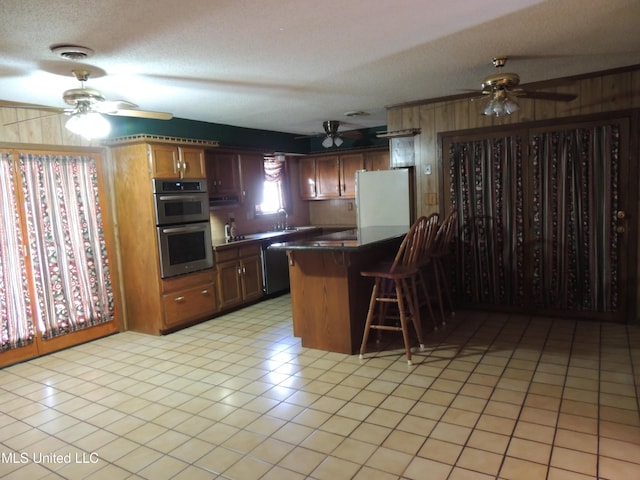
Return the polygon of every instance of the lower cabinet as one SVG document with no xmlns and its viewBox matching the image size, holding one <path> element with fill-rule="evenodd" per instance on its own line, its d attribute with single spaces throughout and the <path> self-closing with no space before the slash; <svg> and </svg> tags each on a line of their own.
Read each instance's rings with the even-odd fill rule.
<svg viewBox="0 0 640 480">
<path fill-rule="evenodd" d="M 262 276 L 262 268 L 260 246 L 257 244 L 239 247 L 230 247 L 215 251 L 218 286 L 218 292 L 221 310 L 229 309 L 239 305 L 260 299 L 263 295 Z"/>
<path fill-rule="evenodd" d="M 216 275 L 214 270 L 210 269 L 205 271 L 193 273 L 163 280 L 162 285 L 163 292 L 162 301 L 164 316 L 163 322 L 164 330 L 175 328 L 196 320 L 202 319 L 209 315 L 213 315 L 218 312 L 219 308 L 216 286 Z"/>
</svg>

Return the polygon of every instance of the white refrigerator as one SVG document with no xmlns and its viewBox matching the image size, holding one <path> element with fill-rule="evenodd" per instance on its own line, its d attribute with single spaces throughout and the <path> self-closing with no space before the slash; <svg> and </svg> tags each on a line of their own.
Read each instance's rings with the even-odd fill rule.
<svg viewBox="0 0 640 480">
<path fill-rule="evenodd" d="M 357 228 L 381 226 L 401 226 L 409 228 L 413 220 L 413 180 L 412 169 L 408 168 L 390 170 L 370 171 L 361 170 L 356 172 L 356 192 Z"/>
</svg>

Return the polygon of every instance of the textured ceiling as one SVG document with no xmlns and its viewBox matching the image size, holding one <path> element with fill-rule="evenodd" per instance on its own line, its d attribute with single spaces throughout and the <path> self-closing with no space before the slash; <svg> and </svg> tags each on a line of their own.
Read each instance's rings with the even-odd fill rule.
<svg viewBox="0 0 640 480">
<path fill-rule="evenodd" d="M 321 131 L 322 120 L 335 119 L 346 123 L 343 130 L 386 124 L 385 106 L 452 95 L 480 87 L 481 78 L 493 73 L 492 58 L 499 55 L 511 56 L 505 71 L 516 71 L 524 84 L 631 65 L 640 64 L 640 0 L 485 0 L 481 2 L 462 0 L 325 0 L 321 2 L 298 0 L 47 0 L 1 0 L 0 13 L 0 99 L 63 107 L 62 91 L 79 86 L 70 70 L 85 65 L 93 72 L 87 86 L 98 89 L 110 100 L 122 99 L 136 103 L 141 109 L 173 112 L 175 117 L 253 128 L 304 134 Z M 81 64 L 55 56 L 48 47 L 60 43 L 88 46 L 96 53 Z M 346 118 L 343 113 L 356 110 L 368 111 L 370 116 Z"/>
</svg>

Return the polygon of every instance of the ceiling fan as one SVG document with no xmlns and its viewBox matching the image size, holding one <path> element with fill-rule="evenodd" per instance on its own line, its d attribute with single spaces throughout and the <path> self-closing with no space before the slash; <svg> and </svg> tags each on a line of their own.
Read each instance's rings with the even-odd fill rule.
<svg viewBox="0 0 640 480">
<path fill-rule="evenodd" d="M 547 92 L 526 90 L 519 87 L 520 79 L 519 75 L 515 73 L 502 72 L 508 57 L 497 57 L 493 59 L 493 65 L 497 68 L 499 73 L 487 76 L 483 79 L 481 87 L 482 98 L 488 98 L 483 111 L 483 115 L 499 117 L 505 115 L 509 115 L 519 110 L 519 106 L 516 100 L 517 97 L 556 101 L 570 101 L 576 98 L 578 95 L 552 92 Z"/>
<path fill-rule="evenodd" d="M 30 108 L 62 113 L 70 116 L 65 126 L 69 130 L 86 138 L 100 138 L 109 134 L 110 124 L 102 115 L 122 116 L 163 120 L 170 120 L 174 116 L 170 113 L 143 110 L 139 110 L 135 104 L 122 100 L 110 101 L 105 99 L 100 91 L 85 87 L 85 83 L 91 74 L 88 70 L 80 69 L 75 69 L 71 71 L 75 78 L 81 83 L 80 88 L 69 89 L 64 92 L 62 98 L 71 108 L 63 108 L 24 104 L 13 102 L 0 101 L 0 106 L 6 106 L 16 108 Z"/>
<path fill-rule="evenodd" d="M 339 132 L 340 122 L 336 120 L 329 120 L 323 122 L 323 126 L 326 136 L 322 142 L 322 146 L 326 148 L 333 146 L 340 147 L 343 142 L 342 137 L 360 138 L 362 135 L 361 133 L 356 131 L 350 132 Z"/>
</svg>

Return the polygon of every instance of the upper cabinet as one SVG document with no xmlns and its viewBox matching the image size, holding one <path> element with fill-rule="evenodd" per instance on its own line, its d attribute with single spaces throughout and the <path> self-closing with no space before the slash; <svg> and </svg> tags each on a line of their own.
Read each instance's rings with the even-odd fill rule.
<svg viewBox="0 0 640 480">
<path fill-rule="evenodd" d="M 316 198 L 316 160 L 312 157 L 301 157 L 298 165 L 299 173 L 299 183 L 300 195 L 302 199 L 312 199 Z"/>
<path fill-rule="evenodd" d="M 167 144 L 148 144 L 152 176 L 154 178 L 206 178 L 204 150 L 196 147 L 184 147 Z"/>
<path fill-rule="evenodd" d="M 337 155 L 333 155 L 329 156 L 316 157 L 316 198 L 334 198 L 340 196 L 340 169 L 339 160 Z"/>
<path fill-rule="evenodd" d="M 389 150 L 376 150 L 374 151 L 343 153 L 338 155 L 334 154 L 320 155 L 313 157 L 304 157 L 299 160 L 299 182 L 301 198 L 306 200 L 319 199 L 344 198 L 348 199 L 355 198 L 355 181 L 356 171 L 364 169 L 371 170 L 382 170 L 389 169 Z"/>
<path fill-rule="evenodd" d="M 240 171 L 239 154 L 232 152 L 228 152 L 206 151 L 206 160 L 207 176 L 209 196 L 235 196 L 240 197 L 241 190 L 240 183 Z"/>
<path fill-rule="evenodd" d="M 265 176 L 264 171 L 264 155 L 255 153 L 242 153 L 239 155 L 240 165 L 241 199 L 243 203 L 252 207 L 263 203 L 263 196 Z"/>
<path fill-rule="evenodd" d="M 369 151 L 365 153 L 365 170 L 370 171 L 386 170 L 390 169 L 390 154 L 388 149 L 383 150 Z"/>
<path fill-rule="evenodd" d="M 355 182 L 356 172 L 365 168 L 364 161 L 364 155 L 361 153 L 355 153 L 351 154 L 340 155 L 340 196 L 347 198 L 355 198 Z"/>
</svg>

